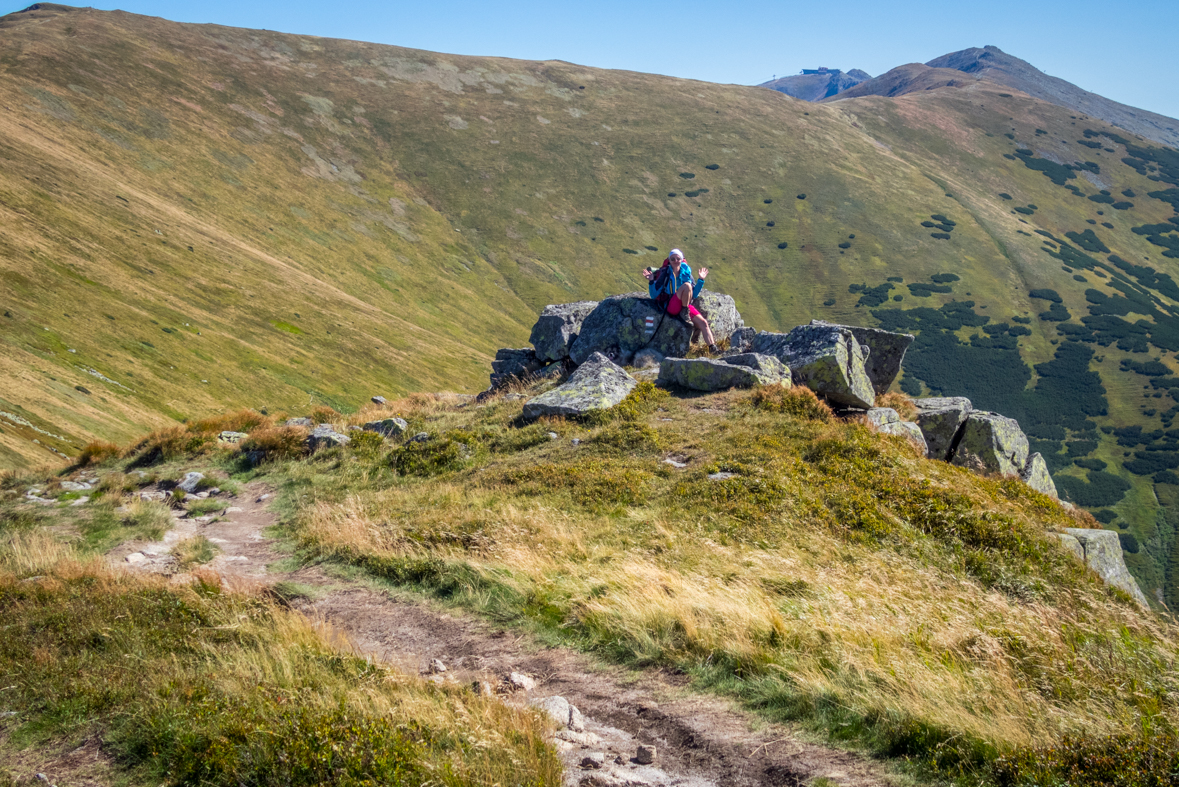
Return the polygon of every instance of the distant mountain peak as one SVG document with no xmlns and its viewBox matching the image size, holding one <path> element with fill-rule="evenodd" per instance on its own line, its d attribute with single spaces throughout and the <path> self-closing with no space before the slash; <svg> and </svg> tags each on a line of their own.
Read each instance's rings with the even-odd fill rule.
<svg viewBox="0 0 1179 787">
<path fill-rule="evenodd" d="M 771 80 L 760 85 L 805 101 L 817 101 L 836 95 L 872 78 L 870 74 L 860 69 L 852 69 L 846 72 L 839 69 L 825 68 L 803 69 L 800 74 Z"/>
</svg>

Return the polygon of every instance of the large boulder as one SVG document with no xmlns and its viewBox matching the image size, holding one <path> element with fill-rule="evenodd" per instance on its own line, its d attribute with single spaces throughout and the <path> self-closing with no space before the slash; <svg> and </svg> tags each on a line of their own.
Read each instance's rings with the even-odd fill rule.
<svg viewBox="0 0 1179 787">
<path fill-rule="evenodd" d="M 916 423 L 904 421 L 894 408 L 871 408 L 866 414 L 866 420 L 880 432 L 904 437 L 914 444 L 923 454 L 927 454 L 927 445 L 921 430 Z"/>
<path fill-rule="evenodd" d="M 875 392 L 864 368 L 864 360 L 860 345 L 850 330 L 836 326 L 809 325 L 797 327 L 787 334 L 760 332 L 754 336 L 751 347 L 754 353 L 775 356 L 790 368 L 794 384 L 804 385 L 831 402 L 850 407 L 869 409 L 874 406 Z"/>
<path fill-rule="evenodd" d="M 408 425 L 406 421 L 398 417 L 384 419 L 365 423 L 362 427 L 364 431 L 373 432 L 387 438 L 398 437 L 407 431 Z"/>
<path fill-rule="evenodd" d="M 662 384 L 673 384 L 683 388 L 702 391 L 715 391 L 733 388 L 747 388 L 762 384 L 790 384 L 790 370 L 774 357 L 750 354 L 745 356 L 736 356 L 719 360 L 700 358 L 693 359 L 667 358 L 662 361 L 658 381 Z"/>
<path fill-rule="evenodd" d="M 715 339 L 719 342 L 731 337 L 734 332 L 742 328 L 744 324 L 742 317 L 736 307 L 734 300 L 731 296 L 704 290 L 692 303 L 708 321 Z M 701 338 L 698 331 L 694 338 Z"/>
<path fill-rule="evenodd" d="M 751 349 L 753 340 L 757 333 L 755 329 L 751 327 L 743 327 L 734 331 L 730 337 L 730 348 L 732 352 L 743 353 Z"/>
<path fill-rule="evenodd" d="M 638 383 L 622 369 L 601 353 L 594 353 L 581 365 L 573 373 L 565 383 L 532 399 L 523 406 L 524 418 L 533 419 L 548 415 L 581 417 L 595 410 L 607 409 L 621 402 Z"/>
<path fill-rule="evenodd" d="M 1114 531 L 1073 528 L 1069 528 L 1064 532 L 1078 541 L 1083 551 L 1085 564 L 1093 570 L 1109 585 L 1123 590 L 1144 606 L 1148 606 L 1147 601 L 1136 582 L 1129 572 L 1124 561 L 1123 552 L 1118 534 Z"/>
<path fill-rule="evenodd" d="M 934 397 L 914 400 L 918 410 L 916 423 L 920 428 L 927 444 L 927 458 L 948 461 L 956 437 L 967 416 L 973 409 L 970 400 L 964 397 Z"/>
<path fill-rule="evenodd" d="M 594 301 L 583 301 L 571 303 L 547 305 L 532 330 L 529 340 L 535 349 L 536 357 L 542 361 L 557 361 L 568 357 L 570 347 L 580 332 L 583 321 L 599 304 Z"/>
<path fill-rule="evenodd" d="M 1025 467 L 1021 474 L 1021 479 L 1029 486 L 1037 491 L 1054 498 L 1059 497 L 1047 465 L 1041 454 L 1039 452 L 1031 454 Z"/>
<path fill-rule="evenodd" d="M 913 335 L 886 331 L 881 329 L 856 326 L 836 325 L 813 319 L 811 325 L 831 325 L 849 330 L 861 346 L 869 348 L 865 363 L 865 370 L 877 394 L 885 393 L 899 374 L 904 356 L 908 348 L 915 338 Z"/>
<path fill-rule="evenodd" d="M 950 460 L 953 464 L 980 472 L 996 473 L 1003 475 L 1021 475 L 1028 463 L 1029 453 L 1028 439 L 1016 421 L 995 413 L 980 411 L 973 411 L 968 414 L 955 450 Z"/>
<path fill-rule="evenodd" d="M 569 356 L 575 364 L 582 364 L 595 352 L 600 352 L 622 365 L 629 365 L 638 351 L 648 348 L 654 349 L 666 357 L 684 357 L 687 353 L 694 328 L 671 316 L 665 316 L 645 294 L 637 292 L 606 298 L 582 321 L 580 333 L 569 350 Z M 716 324 L 712 325 L 714 336 L 718 342 L 729 337 L 733 330 L 742 324 L 730 297 L 709 293 L 703 293 L 697 301 L 712 309 Z"/>
</svg>

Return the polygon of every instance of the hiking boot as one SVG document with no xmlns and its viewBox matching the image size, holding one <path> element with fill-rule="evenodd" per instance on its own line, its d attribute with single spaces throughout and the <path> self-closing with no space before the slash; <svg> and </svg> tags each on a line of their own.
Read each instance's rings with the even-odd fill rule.
<svg viewBox="0 0 1179 787">
<path fill-rule="evenodd" d="M 689 326 L 693 325 L 691 317 L 687 309 L 682 309 L 675 317 Z"/>
<path fill-rule="evenodd" d="M 721 351 L 716 344 L 709 344 L 708 347 L 708 351 L 711 356 L 715 356 L 719 355 Z"/>
</svg>

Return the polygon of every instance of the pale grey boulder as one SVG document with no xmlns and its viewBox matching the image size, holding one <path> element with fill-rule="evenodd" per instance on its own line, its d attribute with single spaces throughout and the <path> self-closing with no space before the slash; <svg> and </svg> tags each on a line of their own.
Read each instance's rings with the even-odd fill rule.
<svg viewBox="0 0 1179 787">
<path fill-rule="evenodd" d="M 754 336 L 751 346 L 753 352 L 776 357 L 789 367 L 794 385 L 804 385 L 827 400 L 843 406 L 867 409 L 874 407 L 875 392 L 865 370 L 862 350 L 851 331 L 837 326 L 808 325 L 796 327 L 787 334 L 760 332 Z"/>
<path fill-rule="evenodd" d="M 366 423 L 362 427 L 364 431 L 373 432 L 387 438 L 400 436 L 408 429 L 408 425 L 406 421 L 400 418 L 395 417 Z"/>
<path fill-rule="evenodd" d="M 307 417 L 297 417 L 288 419 L 284 422 L 284 426 L 291 427 L 311 427 L 314 425 L 311 418 Z"/>
<path fill-rule="evenodd" d="M 914 335 L 886 331 L 881 329 L 855 326 L 837 325 L 818 320 L 812 320 L 811 325 L 815 325 L 840 327 L 850 331 L 861 346 L 869 348 L 865 362 L 865 370 L 877 394 L 886 393 L 899 374 L 905 353 L 915 339 Z"/>
<path fill-rule="evenodd" d="M 528 401 L 523 408 L 524 418 L 533 419 L 548 415 L 580 417 L 596 410 L 606 409 L 620 403 L 638 383 L 619 366 L 600 353 L 593 353 L 582 365 L 577 368 L 565 383 Z"/>
<path fill-rule="evenodd" d="M 731 358 L 720 360 L 701 358 L 691 359 L 667 358 L 662 361 L 658 380 L 659 384 L 672 385 L 699 391 L 716 391 L 734 388 L 749 388 L 757 385 L 780 384 L 784 382 L 789 386 L 790 372 L 780 361 L 770 356 L 736 356 L 746 363 L 733 364 Z"/>
<path fill-rule="evenodd" d="M 1002 475 L 1020 475 L 1028 464 L 1029 452 L 1028 439 L 1016 421 L 996 413 L 981 411 L 972 411 L 967 415 L 951 459 L 952 464 L 979 472 L 996 473 Z"/>
<path fill-rule="evenodd" d="M 927 445 L 921 430 L 916 423 L 904 421 L 894 408 L 871 408 L 865 415 L 866 420 L 880 432 L 904 437 L 914 444 L 923 454 L 927 454 Z"/>
<path fill-rule="evenodd" d="M 1106 584 L 1123 590 L 1144 606 L 1148 606 L 1147 600 L 1125 565 L 1122 547 L 1117 533 L 1113 531 L 1075 528 L 1068 528 L 1064 532 L 1078 541 L 1083 551 L 1085 564 L 1099 575 Z"/>
<path fill-rule="evenodd" d="M 187 472 L 183 479 L 176 486 L 186 493 L 191 494 L 195 493 L 200 482 L 205 476 L 201 472 Z M 61 486 L 65 487 L 64 482 Z"/>
<path fill-rule="evenodd" d="M 580 333 L 568 352 L 574 364 L 582 364 L 596 351 L 624 365 L 630 363 L 639 351 L 650 348 L 667 357 L 684 357 L 687 353 L 695 329 L 675 317 L 663 314 L 651 299 L 641 292 L 607 297 L 582 321 Z M 742 323 L 731 297 L 703 292 L 697 300 L 713 310 L 710 323 L 717 342 L 727 339 Z"/>
<path fill-rule="evenodd" d="M 535 349 L 536 357 L 542 361 L 558 361 L 568 357 L 570 347 L 580 332 L 583 321 L 599 304 L 594 301 L 583 301 L 572 303 L 547 305 L 531 331 L 529 341 Z"/>
<path fill-rule="evenodd" d="M 1054 498 L 1058 498 L 1058 494 L 1046 462 L 1039 452 L 1031 454 L 1025 467 L 1019 476 L 1028 486 L 1037 491 Z"/>
<path fill-rule="evenodd" d="M 306 447 L 312 452 L 322 449 L 349 445 L 351 441 L 350 437 L 335 431 L 330 425 L 325 424 L 315 427 L 304 441 Z"/>
<path fill-rule="evenodd" d="M 705 290 L 692 303 L 707 320 L 715 338 L 719 342 L 731 337 L 733 333 L 743 327 L 744 323 L 732 297 L 728 295 Z M 700 339 L 699 331 L 694 338 Z"/>
<path fill-rule="evenodd" d="M 774 356 L 747 352 L 734 355 L 729 355 L 720 359 L 727 364 L 748 367 L 770 378 L 767 382 L 782 384 L 789 388 L 792 384 L 792 376 L 789 368 Z"/>
<path fill-rule="evenodd" d="M 927 458 L 948 461 L 956 437 L 967 416 L 973 409 L 970 400 L 964 397 L 933 397 L 914 400 L 918 410 L 916 422 L 922 433 L 927 445 Z"/>
<path fill-rule="evenodd" d="M 1076 556 L 1079 561 L 1084 562 L 1085 554 L 1083 547 L 1077 538 L 1067 533 L 1057 533 L 1056 535 L 1059 539 L 1066 550 Z"/>
<path fill-rule="evenodd" d="M 248 437 L 248 433 L 226 430 L 219 433 L 218 438 L 219 441 L 233 444 L 239 443 Z"/>
</svg>

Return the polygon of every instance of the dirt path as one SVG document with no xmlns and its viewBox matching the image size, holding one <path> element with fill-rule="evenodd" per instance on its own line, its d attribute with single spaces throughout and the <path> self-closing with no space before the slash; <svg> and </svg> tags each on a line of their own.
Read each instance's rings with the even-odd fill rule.
<svg viewBox="0 0 1179 787">
<path fill-rule="evenodd" d="M 180 520 L 160 543 L 124 545 L 110 554 L 112 561 L 137 570 L 173 573 L 169 548 L 179 540 L 201 533 L 220 548 L 220 554 L 209 564 L 230 586 L 294 581 L 319 588 L 314 598 L 293 603 L 305 614 L 321 617 L 347 635 L 357 651 L 409 671 L 426 673 L 434 680 L 474 684 L 482 681 L 501 691 L 507 675 L 517 672 L 535 681 L 533 688 L 503 695 L 510 702 L 535 702 L 558 696 L 579 709 L 582 719 L 556 733 L 555 742 L 566 766 L 566 784 L 592 787 L 685 786 L 801 785 L 819 777 L 850 787 L 893 784 L 880 764 L 852 754 L 805 742 L 787 728 L 760 722 L 721 700 L 687 691 L 683 678 L 652 670 L 637 676 L 602 666 L 569 649 L 541 647 L 474 619 L 441 611 L 426 603 L 376 591 L 358 583 L 341 582 L 313 566 L 289 572 L 267 570 L 283 558 L 264 530 L 275 523 L 267 488 L 257 483 L 246 487 L 218 522 Z M 642 764 L 635 760 L 639 744 L 655 746 L 654 763 Z M 601 767 L 582 767 L 586 758 L 601 760 Z M 567 715 L 559 699 L 545 703 Z M 431 671 L 435 659 L 446 671 Z"/>
</svg>

